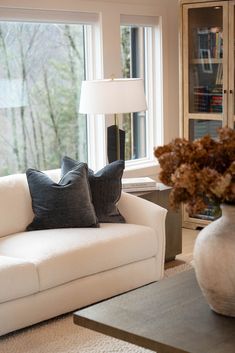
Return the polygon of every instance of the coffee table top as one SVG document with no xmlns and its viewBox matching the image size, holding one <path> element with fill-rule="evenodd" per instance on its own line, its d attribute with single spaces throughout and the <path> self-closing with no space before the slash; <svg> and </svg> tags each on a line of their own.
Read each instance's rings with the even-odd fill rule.
<svg viewBox="0 0 235 353">
<path fill-rule="evenodd" d="M 74 315 L 74 322 L 79 325 L 128 342 L 162 353 L 235 353 L 235 318 L 226 317 L 217 314 L 213 312 L 205 301 L 197 284 L 195 277 L 194 271 L 190 270 L 179 274 L 171 278 L 154 283 L 134 290 L 78 311 Z"/>
</svg>

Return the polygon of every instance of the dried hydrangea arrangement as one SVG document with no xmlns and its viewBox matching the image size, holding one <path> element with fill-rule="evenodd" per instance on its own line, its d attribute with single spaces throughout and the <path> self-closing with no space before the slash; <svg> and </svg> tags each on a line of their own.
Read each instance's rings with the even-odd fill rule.
<svg viewBox="0 0 235 353">
<path fill-rule="evenodd" d="M 170 203 L 173 208 L 177 208 L 182 202 L 186 204 L 186 209 L 190 214 L 194 214 L 202 210 L 206 207 L 205 199 L 217 204 L 227 201 L 235 203 L 235 131 L 226 127 L 218 130 L 218 139 L 216 140 L 207 135 L 191 142 L 181 138 L 177 138 L 167 145 L 155 149 L 154 154 L 158 159 L 161 167 L 161 171 L 159 177 L 164 184 L 172 187 L 170 195 Z"/>
</svg>

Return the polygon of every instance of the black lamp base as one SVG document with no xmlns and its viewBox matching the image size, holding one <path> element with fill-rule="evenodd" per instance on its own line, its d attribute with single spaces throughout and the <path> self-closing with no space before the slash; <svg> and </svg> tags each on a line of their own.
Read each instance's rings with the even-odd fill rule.
<svg viewBox="0 0 235 353">
<path fill-rule="evenodd" d="M 118 129 L 117 125 L 112 125 L 107 128 L 107 152 L 109 164 L 110 163 L 118 159 L 125 160 L 125 131 L 120 129 L 119 130 L 120 151 L 120 159 L 118 155 L 117 144 L 117 139 L 118 133 L 117 129 Z"/>
</svg>

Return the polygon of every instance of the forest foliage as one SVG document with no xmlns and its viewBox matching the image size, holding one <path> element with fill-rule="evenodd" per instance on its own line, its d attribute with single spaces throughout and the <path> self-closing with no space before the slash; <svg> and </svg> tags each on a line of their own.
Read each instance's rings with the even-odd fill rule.
<svg viewBox="0 0 235 353">
<path fill-rule="evenodd" d="M 46 170 L 59 167 L 62 156 L 67 154 L 73 158 L 85 161 L 87 160 L 87 148 L 86 117 L 78 113 L 81 82 L 85 77 L 84 38 L 84 25 L 28 23 L 15 22 L 0 22 L 0 29 L 0 149 L 1 153 L 0 166 L 0 176 L 14 173 L 23 172 L 29 167 Z"/>
</svg>

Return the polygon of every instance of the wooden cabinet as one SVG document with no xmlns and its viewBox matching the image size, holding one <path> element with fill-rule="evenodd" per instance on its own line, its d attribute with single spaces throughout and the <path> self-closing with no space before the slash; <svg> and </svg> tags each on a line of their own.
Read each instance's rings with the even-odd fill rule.
<svg viewBox="0 0 235 353">
<path fill-rule="evenodd" d="M 235 54 L 235 1 L 207 1 L 183 0 L 180 2 L 181 22 L 181 33 L 180 40 L 181 44 L 180 57 L 181 67 L 180 112 L 182 124 L 181 129 L 182 136 L 191 140 L 201 137 L 207 133 L 216 138 L 218 127 L 227 126 L 234 128 L 235 120 L 235 97 L 234 93 L 235 83 L 235 71 L 234 66 Z M 183 225 L 193 228 L 204 226 L 219 215 L 219 210 L 209 205 L 204 214 L 196 215 L 188 215 L 184 210 L 183 215 Z"/>
</svg>

